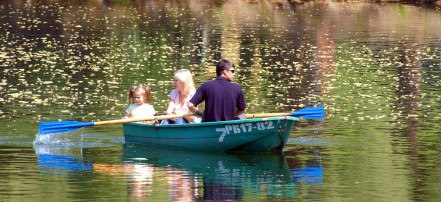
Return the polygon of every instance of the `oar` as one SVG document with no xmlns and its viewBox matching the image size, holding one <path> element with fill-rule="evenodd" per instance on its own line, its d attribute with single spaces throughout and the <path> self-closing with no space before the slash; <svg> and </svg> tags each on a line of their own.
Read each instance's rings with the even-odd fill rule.
<svg viewBox="0 0 441 202">
<path fill-rule="evenodd" d="M 117 124 L 133 122 L 159 120 L 172 119 L 186 117 L 190 116 L 194 116 L 194 114 L 186 114 L 182 115 L 176 115 L 156 116 L 148 118 L 138 118 L 122 119 L 105 121 L 93 122 L 89 122 L 65 121 L 40 122 L 39 127 L 39 132 L 41 135 L 46 134 L 60 133 L 64 133 L 79 129 L 85 127 L 104 125 Z M 265 117 L 288 116 L 295 116 L 300 117 L 306 119 L 324 119 L 324 106 L 319 106 L 317 107 L 311 107 L 305 108 L 295 112 L 283 113 L 274 113 L 252 114 L 247 114 L 247 118 L 260 118 Z"/>
<path fill-rule="evenodd" d="M 146 121 L 160 120 L 171 119 L 186 117 L 191 116 L 195 116 L 192 114 L 186 114 L 182 115 L 175 115 L 157 116 L 146 118 L 136 118 L 122 119 L 105 121 L 93 122 L 88 122 L 82 123 L 84 122 L 70 121 L 61 121 L 39 122 L 39 133 L 43 135 L 43 134 L 47 134 L 64 133 L 79 129 L 85 127 L 104 125 L 117 124 L 133 122 Z"/>
<path fill-rule="evenodd" d="M 252 114 L 247 114 L 247 118 L 261 118 L 268 117 L 287 116 L 293 116 L 300 117 L 306 119 L 324 119 L 324 106 L 319 106 L 315 107 L 310 107 L 304 108 L 300 110 L 295 112 L 281 113 L 272 113 Z"/>
</svg>

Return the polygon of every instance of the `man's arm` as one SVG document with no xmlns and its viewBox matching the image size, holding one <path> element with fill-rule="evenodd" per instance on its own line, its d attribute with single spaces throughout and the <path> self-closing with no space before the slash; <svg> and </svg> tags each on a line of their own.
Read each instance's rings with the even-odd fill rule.
<svg viewBox="0 0 441 202">
<path fill-rule="evenodd" d="M 246 105 L 242 90 L 241 90 L 239 86 L 240 91 L 236 107 L 237 111 L 236 112 L 236 116 L 239 116 L 241 114 L 246 113 Z M 241 110 L 242 109 L 244 110 Z"/>
<path fill-rule="evenodd" d="M 198 109 L 197 108 L 197 107 L 192 104 L 194 103 L 188 102 L 187 105 L 190 110 L 192 113 L 196 113 Z"/>
<path fill-rule="evenodd" d="M 237 116 L 243 113 L 246 113 L 246 109 L 239 111 L 236 112 L 236 116 Z"/>
<path fill-rule="evenodd" d="M 202 84 L 202 86 L 198 88 L 193 96 L 187 104 L 189 110 L 194 114 L 198 116 L 202 116 L 202 113 L 198 110 L 198 106 L 202 101 L 202 93 L 200 89 L 205 84 Z M 199 104 L 194 104 L 192 103 L 197 103 Z"/>
</svg>

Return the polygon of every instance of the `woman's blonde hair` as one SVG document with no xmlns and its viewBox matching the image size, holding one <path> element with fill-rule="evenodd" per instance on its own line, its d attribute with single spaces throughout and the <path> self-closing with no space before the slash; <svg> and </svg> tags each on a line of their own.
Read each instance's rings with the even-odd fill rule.
<svg viewBox="0 0 441 202">
<path fill-rule="evenodd" d="M 179 80 L 183 82 L 184 87 L 183 94 L 188 95 L 191 91 L 195 89 L 193 78 L 189 70 L 185 69 L 182 69 L 175 72 L 174 77 L 179 79 Z"/>
<path fill-rule="evenodd" d="M 128 100 L 130 104 L 133 100 L 134 95 L 136 92 L 140 92 L 144 97 L 144 102 L 148 102 L 146 103 L 150 104 L 151 98 L 151 94 L 149 86 L 145 86 L 140 85 L 136 86 L 131 86 L 129 90 L 129 98 Z"/>
</svg>

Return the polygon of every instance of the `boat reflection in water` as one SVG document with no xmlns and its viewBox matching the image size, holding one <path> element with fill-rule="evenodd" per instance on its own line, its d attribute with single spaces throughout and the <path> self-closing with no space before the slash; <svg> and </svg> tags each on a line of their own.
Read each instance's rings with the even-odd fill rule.
<svg viewBox="0 0 441 202">
<path fill-rule="evenodd" d="M 129 188 L 131 195 L 147 196 L 155 175 L 161 175 L 160 172 L 165 173 L 166 177 L 160 178 L 166 180 L 169 188 L 168 194 L 175 200 L 213 200 L 218 201 L 242 199 L 245 197 L 259 196 L 264 197 L 291 198 L 295 196 L 297 187 L 292 181 L 291 172 L 289 168 L 284 155 L 280 153 L 234 153 L 208 152 L 179 150 L 137 145 L 128 145 L 126 144 L 123 149 L 123 159 L 125 167 L 130 166 L 134 169 L 132 173 L 128 175 Z"/>
</svg>

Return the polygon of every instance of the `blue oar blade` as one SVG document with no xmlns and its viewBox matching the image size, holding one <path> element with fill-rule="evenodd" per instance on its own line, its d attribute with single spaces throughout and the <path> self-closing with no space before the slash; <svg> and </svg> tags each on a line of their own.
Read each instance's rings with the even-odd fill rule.
<svg viewBox="0 0 441 202">
<path fill-rule="evenodd" d="M 291 112 L 291 116 L 297 116 L 306 119 L 324 119 L 324 106 L 319 106 L 315 107 L 310 107 L 302 109 L 296 112 Z"/>
<path fill-rule="evenodd" d="M 39 127 L 39 132 L 41 135 L 46 134 L 66 133 L 84 127 L 92 126 L 95 124 L 92 122 L 85 123 L 73 121 L 55 121 L 53 122 L 40 122 Z"/>
</svg>

